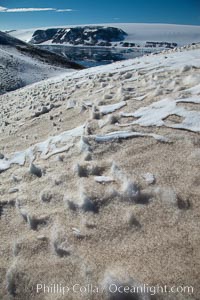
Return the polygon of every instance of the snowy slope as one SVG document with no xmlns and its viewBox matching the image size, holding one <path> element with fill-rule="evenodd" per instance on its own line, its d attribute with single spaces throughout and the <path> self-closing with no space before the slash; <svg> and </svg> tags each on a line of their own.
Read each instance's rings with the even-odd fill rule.
<svg viewBox="0 0 200 300">
<path fill-rule="evenodd" d="M 31 46 L 4 33 L 0 32 L 0 94 L 5 93 L 3 92 L 14 90 L 21 87 L 31 83 L 35 82 L 69 71 L 73 69 L 81 69 L 81 66 L 70 62 L 66 59 L 46 51 L 39 50 L 33 46 Z"/>
<path fill-rule="evenodd" d="M 171 42 L 178 43 L 178 45 L 190 44 L 193 43 L 200 42 L 200 26 L 179 25 L 169 24 L 150 24 L 128 23 L 121 24 L 119 23 L 109 24 L 99 24 L 100 26 L 110 26 L 118 28 L 124 30 L 128 34 L 125 38 L 125 41 L 130 42 L 137 43 L 140 45 L 144 45 L 147 41 Z M 22 40 L 29 42 L 32 37 L 34 32 L 39 29 L 49 29 L 47 28 L 32 28 L 34 29 L 19 30 L 11 32 L 11 36 L 12 35 Z M 77 25 L 72 26 L 68 26 L 50 27 L 52 28 L 69 28 L 77 27 Z M 84 26 L 97 26 L 98 24 L 88 25 L 81 25 Z M 48 42 L 45 43 L 48 44 Z"/>
<path fill-rule="evenodd" d="M 200 299 L 199 281 L 200 273 L 199 267 L 200 189 L 199 171 L 200 161 L 200 44 L 169 51 L 103 66 L 74 72 L 46 80 L 0 96 L 0 233 L 1 237 L 0 250 L 0 264 L 1 268 L 0 299 L 29 299 L 34 300 L 59 299 L 82 300 L 129 299 L 152 300 L 150 293 L 143 291 L 139 295 L 129 294 L 128 287 L 152 287 L 150 291 L 155 291 L 157 299 L 167 300 L 172 299 Z M 38 294 L 36 287 L 38 282 L 45 283 L 51 286 L 58 283 L 58 287 L 71 287 L 65 294 L 45 293 L 43 288 Z M 88 287 L 88 282 L 99 288 L 98 292 L 72 292 L 75 283 Z M 127 289 L 121 294 L 111 294 L 108 287 L 112 284 Z M 193 292 L 185 291 L 183 295 L 180 291 L 183 282 L 186 287 L 193 287 Z M 162 293 L 163 284 L 168 290 L 173 286 L 173 293 Z"/>
</svg>

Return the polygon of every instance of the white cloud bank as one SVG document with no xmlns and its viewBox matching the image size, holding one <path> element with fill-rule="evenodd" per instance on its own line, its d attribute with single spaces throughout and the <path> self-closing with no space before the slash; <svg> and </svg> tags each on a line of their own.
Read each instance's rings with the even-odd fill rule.
<svg viewBox="0 0 200 300">
<path fill-rule="evenodd" d="M 46 11 L 63 12 L 71 12 L 75 10 L 71 9 L 64 9 L 48 8 L 8 8 L 0 6 L 0 14 L 1 12 L 5 13 L 9 13 L 26 12 L 33 12 Z"/>
</svg>

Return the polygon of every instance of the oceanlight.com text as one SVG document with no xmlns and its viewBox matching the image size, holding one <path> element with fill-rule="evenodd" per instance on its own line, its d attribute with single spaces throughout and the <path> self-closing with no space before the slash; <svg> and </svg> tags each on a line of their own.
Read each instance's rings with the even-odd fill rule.
<svg viewBox="0 0 200 300">
<path fill-rule="evenodd" d="M 106 290 L 111 294 L 148 294 L 152 296 L 158 294 L 181 294 L 190 295 L 194 293 L 194 289 L 193 286 L 175 286 L 177 285 L 169 286 L 165 285 L 161 286 L 159 285 L 151 286 L 147 284 L 137 286 L 125 285 L 127 284 L 122 285 L 118 285 L 114 283 L 104 287 L 91 284 L 82 285 L 76 282 L 73 286 L 56 283 L 54 284 L 48 284 L 40 283 L 36 285 L 36 293 L 53 294 L 59 294 L 64 295 L 72 293 L 73 294 L 91 294 L 89 295 L 95 294 L 102 293 Z"/>
</svg>

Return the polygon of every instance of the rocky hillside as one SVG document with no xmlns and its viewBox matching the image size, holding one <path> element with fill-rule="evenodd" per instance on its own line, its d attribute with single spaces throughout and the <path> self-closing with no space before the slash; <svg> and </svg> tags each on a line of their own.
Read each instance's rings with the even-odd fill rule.
<svg viewBox="0 0 200 300">
<path fill-rule="evenodd" d="M 0 31 L 0 94 L 17 89 L 31 83 L 37 82 L 44 79 L 75 69 L 83 69 L 83 67 L 75 63 L 71 62 L 65 58 L 45 50 L 39 49 L 37 47 L 30 45 Z"/>
<path fill-rule="evenodd" d="M 148 300 L 193 300 L 200 299 L 199 283 L 200 273 L 199 265 L 200 249 L 199 233 L 200 223 L 200 182 L 199 177 L 200 155 L 200 47 L 196 45 L 105 66 L 74 72 L 0 96 L 0 233 L 1 237 L 0 250 L 0 299 L 63 300 L 117 300 L 121 299 Z M 152 289 L 144 291 L 144 284 Z"/>
</svg>

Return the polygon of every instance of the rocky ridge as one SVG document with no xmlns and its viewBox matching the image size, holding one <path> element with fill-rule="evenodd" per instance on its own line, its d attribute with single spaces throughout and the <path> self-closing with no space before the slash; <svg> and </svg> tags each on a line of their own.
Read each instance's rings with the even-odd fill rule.
<svg viewBox="0 0 200 300">
<path fill-rule="evenodd" d="M 26 85 L 63 73 L 68 72 L 75 69 L 83 69 L 83 67 L 78 64 L 71 62 L 67 59 L 59 55 L 53 53 L 46 50 L 40 49 L 32 45 L 30 45 L 0 31 L 0 75 L 1 79 L 0 86 L 0 94 L 17 89 Z"/>
</svg>

